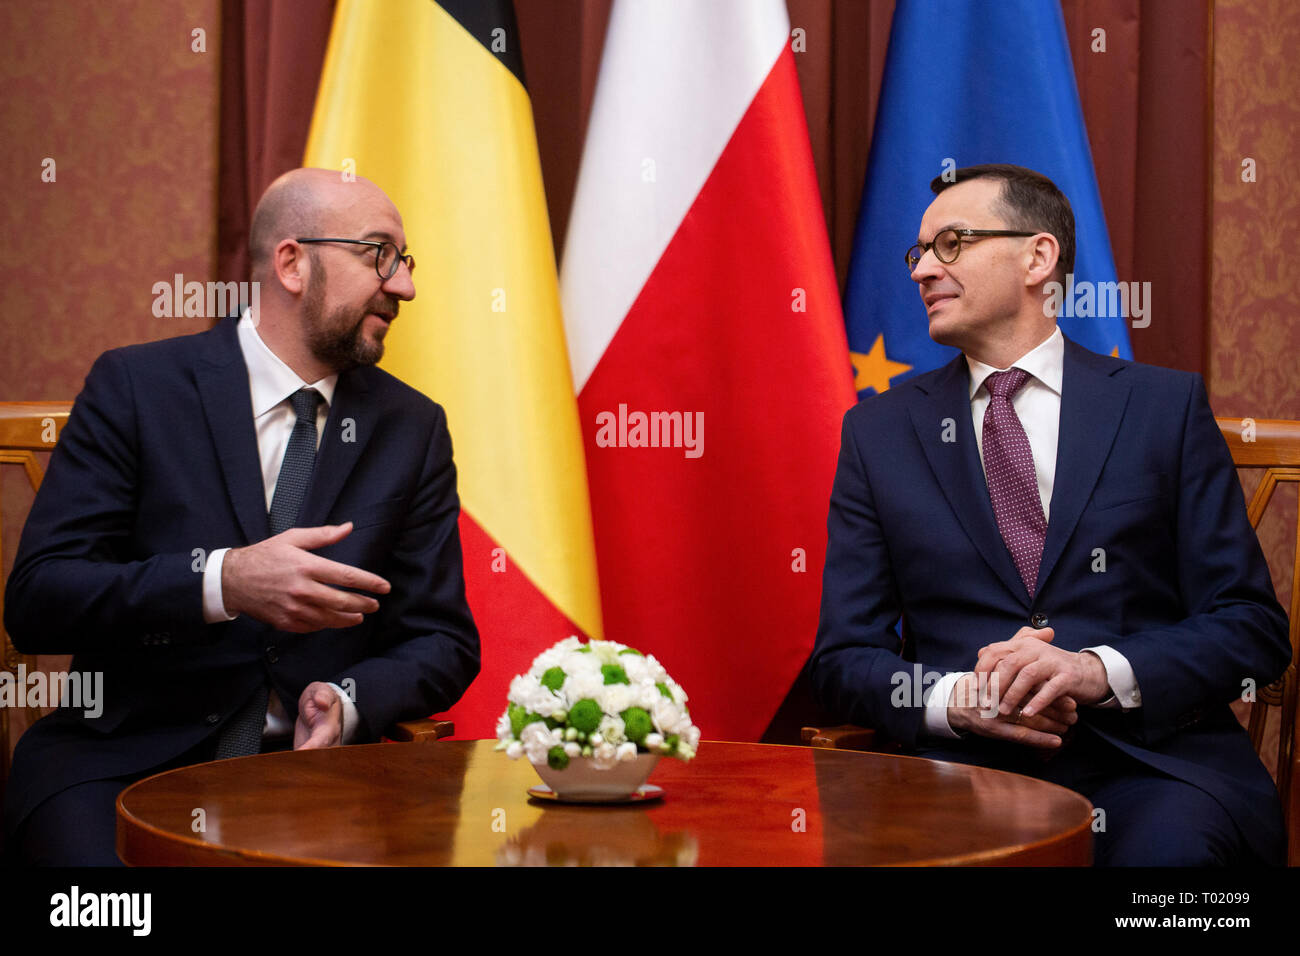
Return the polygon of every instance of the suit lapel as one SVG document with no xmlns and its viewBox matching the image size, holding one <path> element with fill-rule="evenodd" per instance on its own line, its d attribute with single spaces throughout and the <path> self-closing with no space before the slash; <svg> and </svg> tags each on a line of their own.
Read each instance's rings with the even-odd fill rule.
<svg viewBox="0 0 1300 956">
<path fill-rule="evenodd" d="M 310 485 L 300 515 L 298 526 L 310 527 L 324 524 L 330 511 L 376 430 L 378 413 L 365 399 L 368 389 L 363 368 L 340 373 L 327 421 L 321 439 Z"/>
<path fill-rule="evenodd" d="M 1092 353 L 1066 339 L 1065 347 L 1057 459 L 1046 539 L 1035 592 L 1040 594 L 1077 524 L 1082 511 L 1090 497 L 1113 445 L 1129 396 L 1130 386 L 1114 374 L 1125 366 L 1115 360 Z"/>
<path fill-rule="evenodd" d="M 247 543 L 253 543 L 268 537 L 269 529 L 261 467 L 252 410 L 248 373 L 238 342 L 236 330 L 237 317 L 229 317 L 209 333 L 211 340 L 196 368 L 197 383 L 205 415 L 227 490 Z"/>
<path fill-rule="evenodd" d="M 1013 595 L 1028 607 L 1028 595 L 997 527 L 978 452 L 972 422 L 969 388 L 969 372 L 964 357 L 959 355 L 933 380 L 926 384 L 912 383 L 921 393 L 920 399 L 911 403 L 909 409 L 919 441 L 935 476 L 954 513 L 968 536 L 986 562 Z M 952 419 L 957 441 L 947 442 L 941 440 L 947 419 Z"/>
</svg>

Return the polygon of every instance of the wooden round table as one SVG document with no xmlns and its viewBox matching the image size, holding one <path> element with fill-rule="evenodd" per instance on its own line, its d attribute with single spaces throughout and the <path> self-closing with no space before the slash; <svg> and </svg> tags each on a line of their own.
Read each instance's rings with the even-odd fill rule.
<svg viewBox="0 0 1300 956">
<path fill-rule="evenodd" d="M 444 741 L 422 744 L 378 744 L 258 755 L 180 768 L 135 783 L 118 797 L 118 853 L 132 865 L 518 865 L 541 864 L 750 865 L 1088 865 L 1091 860 L 1091 804 L 1065 788 L 1015 774 L 917 758 L 790 746 L 703 742 L 692 763 L 662 759 L 649 780 L 665 790 L 660 801 L 617 806 L 566 805 L 529 797 L 527 789 L 541 782 L 525 759 L 513 761 L 493 749 L 494 741 Z"/>
</svg>

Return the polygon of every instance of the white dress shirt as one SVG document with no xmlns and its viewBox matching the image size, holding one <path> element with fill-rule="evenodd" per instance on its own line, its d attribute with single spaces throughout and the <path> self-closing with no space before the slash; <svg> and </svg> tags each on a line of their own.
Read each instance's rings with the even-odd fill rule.
<svg viewBox="0 0 1300 956">
<path fill-rule="evenodd" d="M 314 383 L 305 383 L 263 341 L 257 331 L 250 310 L 246 308 L 238 323 L 237 330 L 238 340 L 248 372 L 252 408 L 267 509 L 269 513 L 281 465 L 297 417 L 290 399 L 301 388 L 312 388 L 323 397 L 317 408 L 317 447 L 326 422 L 338 377 L 332 374 Z M 213 550 L 205 563 L 203 581 L 203 612 L 205 621 L 211 623 L 231 620 L 236 616 L 227 613 L 223 600 L 221 583 L 224 558 L 228 548 Z M 262 736 L 270 738 L 291 735 L 293 727 L 278 696 L 273 692 L 269 697 L 267 722 Z M 358 720 L 355 704 L 337 684 L 329 683 L 340 698 L 343 708 L 343 743 L 350 742 L 355 736 Z"/>
<path fill-rule="evenodd" d="M 1030 445 L 1044 517 L 1050 524 L 1050 506 L 1054 484 L 1058 445 L 1064 357 L 1064 338 L 1058 326 L 1046 340 L 1011 365 L 1028 373 L 1029 377 L 1012 398 L 1012 406 L 1024 429 Z M 1093 706 L 1130 709 L 1141 706 L 1140 695 L 1131 665 L 1123 655 L 1108 645 L 1081 649 L 1097 655 L 1105 669 L 1113 696 Z M 940 678 L 925 696 L 924 730 L 932 735 L 954 738 L 961 736 L 951 729 L 947 717 L 947 705 L 953 685 L 965 674 L 953 673 Z M 993 368 L 967 355 L 966 360 L 970 373 L 971 414 L 980 462 L 983 469 L 983 422 L 991 397 L 984 383 L 990 374 L 1010 370 Z"/>
</svg>

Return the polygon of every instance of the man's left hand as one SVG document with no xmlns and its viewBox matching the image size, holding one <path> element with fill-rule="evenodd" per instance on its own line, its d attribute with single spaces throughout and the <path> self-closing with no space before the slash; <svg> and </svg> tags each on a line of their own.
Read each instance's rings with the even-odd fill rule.
<svg viewBox="0 0 1300 956">
<path fill-rule="evenodd" d="M 1055 632 L 1050 628 L 1036 629 L 1024 627 L 1010 640 L 989 645 L 981 649 L 974 670 L 976 674 L 989 673 L 992 686 L 1006 689 L 1000 696 L 999 712 L 1004 715 L 1013 714 L 1022 700 L 1029 699 L 1019 713 L 1028 718 L 1062 696 L 1069 696 L 1080 704 L 1094 704 L 1110 695 L 1107 674 L 1100 658 L 1088 652 L 1070 652 L 1051 646 Z M 1037 693 L 1029 696 L 1036 687 Z"/>
<path fill-rule="evenodd" d="M 343 706 L 337 693 L 328 683 L 314 681 L 305 688 L 298 702 L 298 714 L 294 734 L 294 750 L 319 749 L 340 745 L 342 741 L 343 725 Z"/>
</svg>

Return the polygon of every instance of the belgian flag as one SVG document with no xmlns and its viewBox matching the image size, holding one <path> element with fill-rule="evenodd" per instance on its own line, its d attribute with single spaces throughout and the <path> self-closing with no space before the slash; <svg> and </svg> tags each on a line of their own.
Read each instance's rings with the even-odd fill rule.
<svg viewBox="0 0 1300 956">
<path fill-rule="evenodd" d="M 340 0 L 337 6 L 306 150 L 305 164 L 364 175 L 389 193 L 403 217 L 409 250 L 417 259 L 416 296 L 389 332 L 382 367 L 445 407 L 457 466 L 468 599 L 482 637 L 483 672 L 453 711 L 458 737 L 491 737 L 512 676 L 525 671 L 538 652 L 571 634 L 600 639 L 602 630 L 583 444 L 564 337 L 555 261 L 527 85 L 512 4 L 471 0 Z"/>
</svg>

